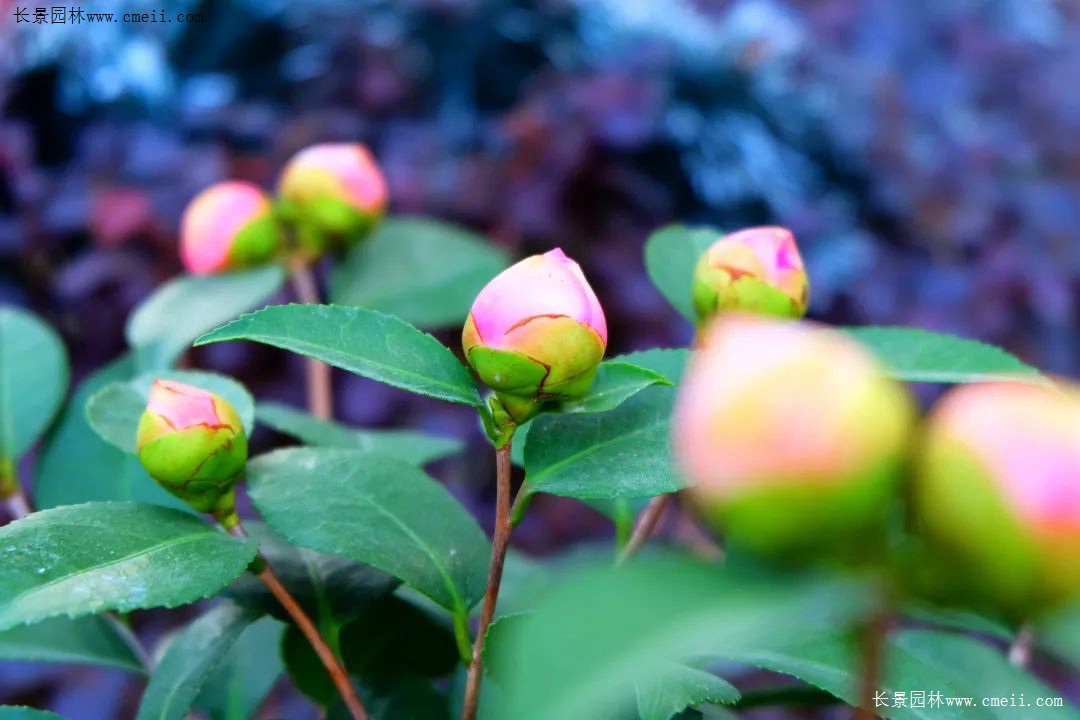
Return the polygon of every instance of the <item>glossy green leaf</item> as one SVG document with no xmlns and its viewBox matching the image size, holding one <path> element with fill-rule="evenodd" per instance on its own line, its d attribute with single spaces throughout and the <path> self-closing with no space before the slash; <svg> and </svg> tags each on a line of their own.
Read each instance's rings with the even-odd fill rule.
<svg viewBox="0 0 1080 720">
<path fill-rule="evenodd" d="M 185 628 L 167 646 L 144 693 L 137 715 L 137 720 L 183 720 L 198 696 L 209 675 L 219 664 L 244 630 L 258 617 L 249 610 L 230 603 L 223 603 L 213 608 Z"/>
<path fill-rule="evenodd" d="M 665 375 L 653 370 L 622 361 L 609 361 L 601 364 L 598 370 L 595 381 L 586 395 L 578 400 L 563 402 L 556 406 L 557 411 L 563 413 L 597 413 L 612 410 L 637 393 L 651 385 L 672 385 Z"/>
<path fill-rule="evenodd" d="M 268 524 L 292 543 L 349 558 L 388 572 L 460 615 L 483 595 L 490 550 L 488 539 L 468 511 L 441 486 L 421 470 L 399 460 L 360 451 L 324 448 L 290 448 L 259 457 L 248 465 L 249 495 Z"/>
<path fill-rule="evenodd" d="M 137 307 L 129 317 L 126 328 L 127 341 L 134 351 L 138 366 L 143 372 L 168 368 L 200 335 L 248 311 L 263 306 L 282 285 L 285 278 L 284 270 L 276 265 L 255 269 L 215 275 L 179 276 L 165 283 Z"/>
<path fill-rule="evenodd" d="M 360 306 L 390 314 L 421 327 L 463 326 L 473 300 L 486 283 L 508 265 L 507 255 L 484 238 L 463 228 L 439 221 L 421 218 L 389 218 L 384 220 L 373 236 L 352 249 L 341 263 L 336 266 L 330 281 L 330 298 L 336 304 Z"/>
<path fill-rule="evenodd" d="M 693 228 L 677 224 L 663 227 L 652 234 L 646 242 L 644 250 L 645 266 L 651 280 L 673 307 L 688 320 L 694 322 L 695 316 L 691 294 L 691 286 L 694 268 L 700 257 L 709 246 L 723 235 L 722 231 L 709 228 Z"/>
<path fill-rule="evenodd" d="M 5 306 L 0 308 L 0 461 L 17 461 L 45 430 L 61 405 L 67 390 L 69 379 L 69 370 L 66 350 L 61 340 L 49 326 L 32 314 L 17 308 Z"/>
<path fill-rule="evenodd" d="M 897 378 L 911 382 L 948 383 L 963 383 L 1006 380 L 1018 380 L 1039 383 L 1047 382 L 1037 369 L 1024 363 L 1002 349 L 978 341 L 916 328 L 896 327 L 851 327 L 843 329 L 873 351 Z"/>
<path fill-rule="evenodd" d="M 691 354 L 690 350 L 683 348 L 655 348 L 650 350 L 638 351 L 618 356 L 612 361 L 624 362 L 649 369 L 665 377 L 673 384 L 677 385 L 681 380 Z"/>
<path fill-rule="evenodd" d="M 0 720 L 65 720 L 60 716 L 51 712 L 43 711 L 31 708 L 14 706 L 0 706 Z"/>
<path fill-rule="evenodd" d="M 266 698 L 284 670 L 279 649 L 285 626 L 271 618 L 262 618 L 248 626 L 204 683 L 195 705 L 213 720 L 248 720 L 256 716 L 256 711 Z"/>
<path fill-rule="evenodd" d="M 748 577 L 722 567 L 671 556 L 644 558 L 618 568 L 590 568 L 562 577 L 507 646 L 504 666 L 513 670 L 505 686 L 514 706 L 508 716 L 521 720 L 569 717 L 608 717 L 614 709 L 636 706 L 634 683 L 654 676 L 671 663 L 684 663 L 724 647 L 753 647 L 764 638 L 787 636 L 848 622 L 866 612 L 866 587 L 855 579 L 819 579 L 784 577 Z"/>
<path fill-rule="evenodd" d="M 277 431 L 294 437 L 308 445 L 328 447 L 351 448 L 391 456 L 419 466 L 429 463 L 460 452 L 464 445 L 460 440 L 407 430 L 360 430 L 330 421 L 318 419 L 307 413 L 278 403 L 259 403 L 255 419 Z"/>
<path fill-rule="evenodd" d="M 479 393 L 469 372 L 451 351 L 431 336 L 394 317 L 367 309 L 328 305 L 288 305 L 271 307 L 244 316 L 199 338 L 196 345 L 235 340 L 248 340 L 263 343 L 314 358 L 356 374 L 416 393 L 467 405 L 481 405 Z"/>
<path fill-rule="evenodd" d="M 342 626 L 366 611 L 368 607 L 398 587 L 399 581 L 383 572 L 345 558 L 291 545 L 260 522 L 245 522 L 245 527 L 252 538 L 258 542 L 260 550 L 295 599 L 318 625 Z M 244 574 L 226 589 L 226 594 L 237 602 L 271 614 L 284 621 L 292 621 L 262 582 L 251 574 Z"/>
<path fill-rule="evenodd" d="M 888 640 L 884 678 L 879 687 L 890 699 L 890 707 L 880 707 L 875 710 L 889 720 L 931 720 L 943 718 L 961 718 L 967 720 L 1011 720 L 1019 715 L 1016 707 L 982 707 L 982 698 L 997 698 L 1023 695 L 1031 701 L 1037 698 L 1055 697 L 1059 694 L 1024 670 L 1011 665 L 1002 652 L 973 637 L 928 630 L 901 630 L 893 633 Z M 803 630 L 786 636 L 778 633 L 745 646 L 742 651 L 724 652 L 720 647 L 719 655 L 797 677 L 850 703 L 856 702 L 861 664 L 856 641 L 851 635 L 835 629 L 810 632 Z M 1075 707 L 1058 708 L 1039 707 L 1039 717 L 1062 720 L 1080 717 Z M 923 692 L 926 701 L 922 707 L 898 707 L 891 702 L 897 692 L 903 692 L 908 699 L 912 691 Z M 972 698 L 972 706 L 950 706 L 931 700 L 931 693 L 939 693 L 941 698 Z"/>
<path fill-rule="evenodd" d="M 102 438 L 125 452 L 132 453 L 136 451 L 135 441 L 139 421 L 146 407 L 151 386 L 154 380 L 161 379 L 173 380 L 199 387 L 219 395 L 232 404 L 237 411 L 248 435 L 253 431 L 255 410 L 254 401 L 249 392 L 238 382 L 224 375 L 202 371 L 163 371 L 144 374 L 130 381 L 118 381 L 110 383 L 93 394 L 86 403 L 86 418 L 91 428 Z"/>
<path fill-rule="evenodd" d="M 684 664 L 671 663 L 661 667 L 658 673 L 635 683 L 638 713 L 641 720 L 667 720 L 686 709 L 706 702 L 722 704 L 732 704 L 739 700 L 740 694 L 734 686 L 713 674 Z"/>
<path fill-rule="evenodd" d="M 582 498 L 606 499 L 647 497 L 677 491 L 681 486 L 671 458 L 669 445 L 670 421 L 674 400 L 673 388 L 657 387 L 644 390 L 615 409 L 605 413 L 589 415 L 542 415 L 532 422 L 525 450 L 525 465 L 530 491 Z"/>
<path fill-rule="evenodd" d="M 212 595 L 245 570 L 255 553 L 256 543 L 234 539 L 189 514 L 162 507 L 129 503 L 89 503 L 42 511 L 0 528 L 0 630 L 61 615 L 74 617 L 111 610 L 125 611 L 156 607 L 177 607 Z"/>
<path fill-rule="evenodd" d="M 29 625 L 19 626 L 0 632 L 0 660 L 11 660 L 56 663 L 70 663 L 108 666 L 141 673 L 143 669 L 138 658 L 124 639 L 115 631 L 109 621 L 99 615 L 76 618 L 56 617 Z"/>
<path fill-rule="evenodd" d="M 91 428 L 86 418 L 85 407 L 90 397 L 111 382 L 131 380 L 133 369 L 132 358 L 125 356 L 100 370 L 82 383 L 66 408 L 56 428 L 43 445 L 36 468 L 34 494 L 37 507 L 41 509 L 93 501 L 137 501 L 188 510 L 184 503 L 161 488 L 146 474 L 137 458 L 105 441 Z"/>
</svg>

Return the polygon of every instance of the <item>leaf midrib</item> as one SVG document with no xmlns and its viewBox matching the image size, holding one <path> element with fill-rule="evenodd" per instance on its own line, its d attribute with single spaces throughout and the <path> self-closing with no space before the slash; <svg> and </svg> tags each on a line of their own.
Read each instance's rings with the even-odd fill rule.
<svg viewBox="0 0 1080 720">
<path fill-rule="evenodd" d="M 530 475 L 533 480 L 532 487 L 533 491 L 539 490 L 541 485 L 554 473 L 569 464 L 573 464 L 583 457 L 596 453 L 602 449 L 635 437 L 655 429 L 665 422 L 665 418 L 657 418 L 651 423 L 635 430 L 618 436 L 609 440 L 593 444 L 582 450 L 546 467 L 540 472 L 535 475 Z"/>
</svg>

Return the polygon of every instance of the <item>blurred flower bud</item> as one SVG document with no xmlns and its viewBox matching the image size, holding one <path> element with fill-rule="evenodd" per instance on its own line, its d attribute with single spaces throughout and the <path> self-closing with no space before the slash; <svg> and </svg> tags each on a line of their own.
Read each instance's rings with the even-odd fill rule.
<svg viewBox="0 0 1080 720">
<path fill-rule="evenodd" d="M 808 299 L 808 278 L 794 236 L 786 229 L 778 227 L 758 227 L 743 230 L 724 236 L 708 248 L 695 267 L 692 286 L 692 298 L 700 323 L 704 323 L 716 314 L 731 311 L 798 319 L 806 313 Z"/>
<path fill-rule="evenodd" d="M 222 398 L 200 388 L 169 380 L 157 380 L 152 384 L 147 407 L 139 422 L 136 445 L 139 459 L 150 475 L 168 491 L 202 512 L 226 515 L 233 511 L 235 482 L 245 467 L 247 456 L 247 440 L 240 418 L 232 405 Z"/>
<path fill-rule="evenodd" d="M 913 491 L 913 519 L 918 536 L 923 539 L 931 567 L 938 573 L 930 590 L 945 596 L 934 599 L 959 600 L 998 612 L 1017 620 L 1080 595 L 1080 396 L 1074 388 L 1063 391 L 1021 383 L 996 383 L 961 386 L 949 392 L 931 412 L 917 457 Z"/>
<path fill-rule="evenodd" d="M 310 256 L 317 256 L 334 247 L 353 244 L 371 232 L 383 215 L 387 202 L 387 186 L 381 170 L 366 147 L 358 143 L 326 143 L 311 146 L 295 154 L 285 166 L 278 184 L 284 213 L 295 224 L 301 249 Z"/>
<path fill-rule="evenodd" d="M 535 415 L 544 401 L 573 399 L 584 395 L 591 385 L 607 345 L 607 329 L 603 310 L 577 263 L 570 259 L 558 248 L 543 254 L 526 258 L 501 273 L 488 283 L 474 301 L 462 335 L 463 348 L 469 362 L 483 382 L 494 390 L 498 399 L 515 422 L 521 423 Z"/>
<path fill-rule="evenodd" d="M 835 330 L 812 324 L 735 315 L 720 319 L 706 331 L 704 347 L 692 358 L 681 386 L 673 421 L 673 450 L 690 486 L 687 495 L 702 520 L 711 528 L 763 554 L 784 557 L 816 553 L 851 561 L 873 560 L 884 548 L 884 521 L 897 490 L 916 410 L 907 388 L 889 378 L 874 357 L 852 339 Z"/>
<path fill-rule="evenodd" d="M 237 181 L 217 183 L 203 191 L 190 202 L 184 211 L 181 222 L 180 250 L 182 262 L 188 271 L 195 274 L 216 273 L 266 263 L 273 259 L 281 245 L 281 233 L 274 216 L 272 205 L 264 192 L 253 184 Z"/>
</svg>

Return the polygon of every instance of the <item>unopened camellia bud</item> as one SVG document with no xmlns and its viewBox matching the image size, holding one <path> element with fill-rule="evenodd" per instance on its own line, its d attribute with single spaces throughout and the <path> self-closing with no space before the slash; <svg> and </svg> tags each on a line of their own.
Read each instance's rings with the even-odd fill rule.
<svg viewBox="0 0 1080 720">
<path fill-rule="evenodd" d="M 239 181 L 217 183 L 197 195 L 185 209 L 181 222 L 180 250 L 182 262 L 188 271 L 195 274 L 215 273 L 258 265 L 272 260 L 281 246 L 282 238 L 270 200 L 262 190 L 253 184 Z"/>
<path fill-rule="evenodd" d="M 1080 395 L 1075 388 L 1057 389 L 1017 382 L 961 386 L 949 392 L 932 411 L 917 455 L 913 491 L 913 519 L 917 536 L 923 539 L 927 556 L 919 564 L 930 569 L 928 586 L 944 595 L 937 600 L 956 600 L 991 610 L 1016 621 L 1080 595 Z"/>
<path fill-rule="evenodd" d="M 228 517 L 234 510 L 235 484 L 246 464 L 248 447 L 244 428 L 234 407 L 218 395 L 194 386 L 167 380 L 157 380 L 152 384 L 147 407 L 139 422 L 136 445 L 139 459 L 149 474 L 168 491 L 201 512 L 209 512 L 221 517 Z"/>
<path fill-rule="evenodd" d="M 695 268 L 692 287 L 692 300 L 700 322 L 704 323 L 718 313 L 732 311 L 797 319 L 805 314 L 808 301 L 808 278 L 794 236 L 787 229 L 779 227 L 755 227 L 729 234 L 718 240 L 705 251 Z"/>
<path fill-rule="evenodd" d="M 602 307 L 578 265 L 558 248 L 543 254 L 526 258 L 501 273 L 488 283 L 474 301 L 462 335 L 463 348 L 470 364 L 484 383 L 493 389 L 508 414 L 517 424 L 526 421 L 547 401 L 573 399 L 584 395 L 591 385 L 607 345 L 607 327 Z"/>
<path fill-rule="evenodd" d="M 673 421 L 673 449 L 678 463 L 689 482 L 688 498 L 704 524 L 745 547 L 780 559 L 818 555 L 846 561 L 874 560 L 883 549 L 884 521 L 897 490 L 915 415 L 914 403 L 905 387 L 886 376 L 880 364 L 854 340 L 837 331 L 813 324 L 732 314 L 713 323 L 705 334 L 703 348 L 692 358 L 681 385 Z"/>
<path fill-rule="evenodd" d="M 387 203 L 387 186 L 381 170 L 366 147 L 358 143 L 325 143 L 311 146 L 297 153 L 285 166 L 279 182 L 279 192 L 284 213 L 295 224 L 301 248 L 307 254 L 317 256 L 329 249 L 352 244 L 369 234 L 381 219 Z"/>
</svg>

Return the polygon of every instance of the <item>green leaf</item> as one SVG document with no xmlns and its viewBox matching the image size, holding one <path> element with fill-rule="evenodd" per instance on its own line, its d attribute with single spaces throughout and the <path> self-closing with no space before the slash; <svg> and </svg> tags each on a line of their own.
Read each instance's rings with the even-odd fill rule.
<svg viewBox="0 0 1080 720">
<path fill-rule="evenodd" d="M 607 361 L 599 366 L 595 381 L 586 395 L 578 400 L 561 403 L 555 407 L 562 413 L 597 413 L 612 410 L 637 393 L 651 385 L 672 385 L 666 376 L 656 371 L 625 362 L 617 361 Z"/>
<path fill-rule="evenodd" d="M 171 366 L 183 351 L 187 349 L 195 338 L 244 312 L 263 306 L 283 284 L 286 275 L 281 267 L 270 266 L 256 269 L 221 274 L 177 277 L 165 283 L 137 307 L 129 317 L 126 328 L 126 337 L 136 356 L 138 366 L 142 371 L 159 370 Z"/>
<path fill-rule="evenodd" d="M 448 622 L 441 622 L 413 604 L 395 596 L 387 596 L 371 606 L 356 620 L 341 630 L 339 640 L 343 661 L 350 675 L 362 678 L 404 676 L 423 676 L 438 677 L 452 673 L 460 661 L 453 631 Z M 290 678 L 303 693 L 323 706 L 332 704 L 337 694 L 334 684 L 307 641 L 296 627 L 290 626 L 284 640 L 283 651 Z"/>
<path fill-rule="evenodd" d="M 134 454 L 136 450 L 136 435 L 139 421 L 147 405 L 150 389 L 154 380 L 163 379 L 172 380 L 196 386 L 219 395 L 235 407 L 249 436 L 254 427 L 254 401 L 249 392 L 238 382 L 224 375 L 201 371 L 164 371 L 144 374 L 130 381 L 110 383 L 92 395 L 86 403 L 86 418 L 91 428 L 102 438 L 125 452 Z"/>
<path fill-rule="evenodd" d="M 897 378 L 908 382 L 955 383 L 1013 380 L 1043 383 L 1048 382 L 1036 368 L 1026 364 L 1000 348 L 974 340 L 915 328 L 899 327 L 849 327 L 843 329 L 874 352 Z"/>
<path fill-rule="evenodd" d="M 251 611 L 231 603 L 224 603 L 215 607 L 190 624 L 169 643 L 155 670 L 143 696 L 136 720 L 184 720 L 208 677 L 223 659 L 240 635 L 257 617 Z"/>
<path fill-rule="evenodd" d="M 245 570 L 255 554 L 255 543 L 233 539 L 192 515 L 166 508 L 132 503 L 90 503 L 37 512 L 0 529 L 0 630 L 60 615 L 79 616 L 111 610 L 125 611 L 156 607 L 177 607 L 212 595 Z"/>
<path fill-rule="evenodd" d="M 0 660 L 11 660 L 56 663 L 71 663 L 109 666 L 140 673 L 144 671 L 139 659 L 125 641 L 104 618 L 95 616 L 74 618 L 56 617 L 32 624 L 12 628 L 0 633 Z"/>
<path fill-rule="evenodd" d="M 360 692 L 372 720 L 451 720 L 446 699 L 428 679 L 412 677 L 389 677 L 370 678 L 361 685 Z M 327 720 L 349 720 L 350 716 L 339 698 L 328 712 Z"/>
<path fill-rule="evenodd" d="M 53 330 L 31 313 L 12 307 L 0 307 L 0 461 L 16 462 L 46 429 L 64 399 L 69 381 L 69 369 L 66 351 L 62 342 Z"/>
<path fill-rule="evenodd" d="M 330 298 L 336 304 L 361 306 L 396 316 L 407 322 L 423 327 L 463 326 L 473 300 L 486 283 L 508 265 L 507 256 L 481 236 L 454 225 L 424 218 L 389 218 L 384 220 L 373 236 L 355 247 L 335 269 L 330 279 Z"/>
<path fill-rule="evenodd" d="M 476 406 L 482 404 L 477 388 L 469 372 L 448 349 L 431 336 L 394 317 L 367 309 L 327 305 L 289 305 L 271 307 L 244 316 L 199 338 L 196 345 L 235 340 L 247 340 L 259 342 L 314 358 L 356 374 L 416 393 L 452 402 Z"/>
<path fill-rule="evenodd" d="M 681 486 L 673 465 L 669 449 L 670 419 L 675 395 L 671 388 L 656 387 L 644 390 L 615 409 L 606 413 L 591 415 L 542 415 L 533 420 L 525 450 L 525 465 L 530 492 L 542 492 L 580 498 L 606 499 L 647 497 L 677 491 Z"/>
<path fill-rule="evenodd" d="M 459 453 L 464 446 L 460 440 L 407 430 L 360 430 L 330 421 L 318 419 L 307 413 L 281 404 L 269 402 L 259 404 L 256 410 L 256 419 L 277 431 L 294 437 L 308 445 L 328 447 L 351 448 L 391 456 L 419 466 Z"/>
<path fill-rule="evenodd" d="M 655 348 L 650 350 L 638 351 L 618 356 L 612 361 L 624 362 L 646 368 L 658 373 L 669 380 L 673 385 L 678 385 L 681 380 L 691 353 L 687 348 Z"/>
<path fill-rule="evenodd" d="M 746 577 L 723 567 L 672 556 L 644 558 L 618 568 L 589 568 L 562 578 L 541 602 L 533 615 L 511 639 L 502 665 L 513 671 L 505 687 L 514 707 L 507 716 L 522 720 L 534 718 L 608 717 L 621 707 L 625 711 L 636 706 L 635 681 L 643 681 L 672 663 L 683 663 L 721 648 L 752 647 L 764 638 L 779 637 L 846 622 L 866 612 L 866 585 L 854 579 L 797 578 L 789 576 Z"/>
<path fill-rule="evenodd" d="M 399 581 L 383 572 L 341 557 L 291 545 L 260 522 L 245 522 L 245 527 L 252 538 L 258 542 L 260 552 L 273 568 L 293 597 L 318 625 L 342 626 L 361 614 L 371 605 L 398 587 Z M 225 592 L 237 602 L 271 614 L 287 623 L 292 620 L 260 580 L 249 573 L 238 578 Z"/>
<path fill-rule="evenodd" d="M 246 628 L 205 682 L 195 705 L 213 720 L 247 720 L 256 716 L 256 712 L 284 670 L 279 649 L 285 626 L 270 618 L 261 618 Z"/>
<path fill-rule="evenodd" d="M 1039 621 L 1036 627 L 1036 636 L 1040 647 L 1080 670 L 1080 604 L 1076 604 Z"/>
<path fill-rule="evenodd" d="M 85 406 L 91 396 L 110 382 L 131 379 L 133 360 L 125 355 L 86 379 L 80 386 L 65 410 L 56 428 L 44 444 L 37 464 L 34 487 L 36 504 L 41 509 L 93 501 L 135 501 L 167 506 L 189 511 L 184 503 L 164 490 L 146 474 L 137 458 L 104 441 L 90 426 L 86 418 Z"/>
<path fill-rule="evenodd" d="M 64 720 L 61 716 L 50 712 L 38 710 L 32 708 L 12 706 L 0 706 L 0 720 Z"/>
<path fill-rule="evenodd" d="M 889 720 L 931 720 L 945 718 L 961 718 L 967 720 L 1011 720 L 1017 717 L 1016 707 L 983 707 L 981 698 L 1020 697 L 1053 697 L 1059 694 L 1023 670 L 1011 665 L 1001 652 L 974 638 L 943 632 L 924 630 L 902 630 L 893 633 L 888 640 L 884 679 L 878 686 L 891 700 L 896 692 L 925 692 L 925 707 L 880 707 L 875 710 Z M 755 645 L 746 645 L 744 650 L 716 654 L 795 677 L 829 692 L 851 704 L 856 702 L 861 664 L 857 649 L 858 644 L 850 634 L 834 629 L 815 632 L 802 631 L 785 636 L 779 633 L 760 638 Z M 1073 707 L 1063 708 L 1040 708 L 1040 716 L 1056 720 L 1075 719 L 1079 716 Z M 939 705 L 930 701 L 931 693 L 940 693 L 942 698 L 974 698 L 972 707 Z"/>
<path fill-rule="evenodd" d="M 684 710 L 705 702 L 732 704 L 738 701 L 740 694 L 734 686 L 711 673 L 683 664 L 672 663 L 664 666 L 657 674 L 636 682 L 637 708 L 641 720 L 668 720 Z"/>
<path fill-rule="evenodd" d="M 256 458 L 248 467 L 249 495 L 267 523 L 290 542 L 362 562 L 392 574 L 459 615 L 483 596 L 490 550 L 489 542 L 471 515 L 447 490 L 419 469 L 396 459 L 353 450 L 313 448 L 289 448 Z"/>
<path fill-rule="evenodd" d="M 701 256 L 709 246 L 723 235 L 722 231 L 709 228 L 693 228 L 677 224 L 663 227 L 651 234 L 644 247 L 645 266 L 651 280 L 673 307 L 689 321 L 695 322 L 695 315 L 691 294 L 691 286 L 694 268 Z"/>
</svg>

